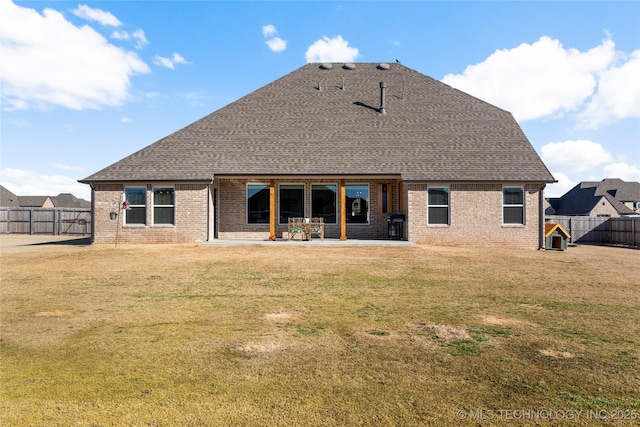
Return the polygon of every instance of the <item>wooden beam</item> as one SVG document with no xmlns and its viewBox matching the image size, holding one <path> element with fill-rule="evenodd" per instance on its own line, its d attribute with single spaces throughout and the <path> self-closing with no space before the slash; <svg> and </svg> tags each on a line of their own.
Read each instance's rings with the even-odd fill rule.
<svg viewBox="0 0 640 427">
<path fill-rule="evenodd" d="M 346 225 L 346 189 L 345 180 L 341 180 L 340 183 L 340 240 L 347 240 Z"/>
<path fill-rule="evenodd" d="M 275 229 L 275 180 L 272 179 L 270 182 L 270 210 L 269 217 L 270 229 L 270 233 L 269 240 L 274 241 L 276 240 Z"/>
</svg>

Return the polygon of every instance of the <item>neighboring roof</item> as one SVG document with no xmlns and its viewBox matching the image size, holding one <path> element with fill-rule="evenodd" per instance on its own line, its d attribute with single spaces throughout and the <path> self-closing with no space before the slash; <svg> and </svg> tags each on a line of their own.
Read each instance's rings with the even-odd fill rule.
<svg viewBox="0 0 640 427">
<path fill-rule="evenodd" d="M 580 184 L 584 188 L 596 187 L 595 194 L 597 196 L 608 194 L 621 202 L 640 201 L 640 182 L 626 182 L 620 179 L 612 179 L 608 178 L 598 182 L 584 182 Z"/>
<path fill-rule="evenodd" d="M 20 207 L 43 207 L 51 199 L 47 196 L 19 196 Z"/>
<path fill-rule="evenodd" d="M 217 175 L 401 175 L 404 180 L 471 181 L 555 182 L 553 178 L 510 113 L 397 63 L 388 64 L 388 70 L 376 63 L 333 64 L 328 67 L 317 64 L 308 64 L 90 176 L 80 182 L 183 180 L 211 181 Z M 380 82 L 386 82 L 386 115 L 380 113 Z"/>
<path fill-rule="evenodd" d="M 55 207 L 60 208 L 60 207 L 71 208 L 91 208 L 91 203 L 83 199 L 80 199 L 70 193 L 61 193 L 57 196 L 50 197 Z"/>
<path fill-rule="evenodd" d="M 589 215 L 596 205 L 604 198 L 605 198 L 620 215 L 627 215 L 636 213 L 622 202 L 640 202 L 640 183 L 636 182 L 626 182 L 619 179 L 605 179 L 599 182 L 583 182 L 575 186 L 561 197 L 548 200 L 555 211 L 554 215 Z"/>
<path fill-rule="evenodd" d="M 549 237 L 554 231 L 558 230 L 565 235 L 566 239 L 571 237 L 569 233 L 559 224 L 547 223 L 545 223 L 545 237 Z"/>
<path fill-rule="evenodd" d="M 0 185 L 0 206 L 5 207 L 44 207 L 48 200 L 53 206 L 58 208 L 62 207 L 67 208 L 91 208 L 91 203 L 83 199 L 80 199 L 70 193 L 62 193 L 57 196 L 18 196 L 13 193 L 4 187 Z"/>
<path fill-rule="evenodd" d="M 0 206 L 5 207 L 20 207 L 19 201 L 19 197 L 4 187 L 4 186 L 0 186 Z"/>
</svg>

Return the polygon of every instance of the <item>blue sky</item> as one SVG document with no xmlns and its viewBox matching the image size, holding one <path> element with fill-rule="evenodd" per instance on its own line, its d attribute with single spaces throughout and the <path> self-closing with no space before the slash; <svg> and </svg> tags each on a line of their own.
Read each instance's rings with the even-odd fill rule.
<svg viewBox="0 0 640 427">
<path fill-rule="evenodd" d="M 18 195 L 55 195 L 66 191 L 89 200 L 90 187 L 76 182 L 309 62 L 400 62 L 411 68 L 512 112 L 558 183 L 547 186 L 546 196 L 559 196 L 581 181 L 608 178 L 640 181 L 640 1 L 503 2 L 367 1 L 246 2 L 242 1 L 0 1 L 1 129 L 0 183 Z"/>
</svg>

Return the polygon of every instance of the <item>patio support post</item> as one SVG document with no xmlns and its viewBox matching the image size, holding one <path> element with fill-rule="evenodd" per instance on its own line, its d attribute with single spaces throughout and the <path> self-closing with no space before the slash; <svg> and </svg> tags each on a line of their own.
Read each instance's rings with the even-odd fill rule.
<svg viewBox="0 0 640 427">
<path fill-rule="evenodd" d="M 347 240 L 346 225 L 346 189 L 345 180 L 341 180 L 340 183 L 340 240 Z"/>
<path fill-rule="evenodd" d="M 271 179 L 270 182 L 270 188 L 269 192 L 270 198 L 270 211 L 269 215 L 270 233 L 269 240 L 274 241 L 276 240 L 275 229 L 275 180 Z"/>
</svg>

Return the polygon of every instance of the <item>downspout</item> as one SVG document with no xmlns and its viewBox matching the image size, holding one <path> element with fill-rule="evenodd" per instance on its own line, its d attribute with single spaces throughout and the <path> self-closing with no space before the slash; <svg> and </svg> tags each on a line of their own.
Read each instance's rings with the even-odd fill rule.
<svg viewBox="0 0 640 427">
<path fill-rule="evenodd" d="M 96 220 L 95 209 L 95 188 L 94 183 L 90 183 L 91 193 L 91 233 L 90 242 L 92 245 L 95 241 L 95 224 Z"/>
<path fill-rule="evenodd" d="M 340 181 L 340 240 L 343 241 L 347 240 L 346 225 L 346 187 L 344 179 Z"/>
<path fill-rule="evenodd" d="M 544 234 L 545 226 L 545 221 L 544 198 L 544 190 L 547 184 L 543 184 L 539 192 L 539 249 L 545 249 L 545 238 Z"/>
</svg>

